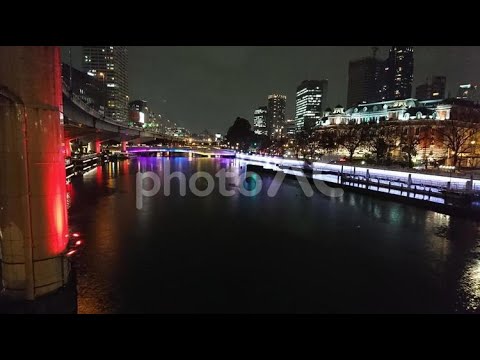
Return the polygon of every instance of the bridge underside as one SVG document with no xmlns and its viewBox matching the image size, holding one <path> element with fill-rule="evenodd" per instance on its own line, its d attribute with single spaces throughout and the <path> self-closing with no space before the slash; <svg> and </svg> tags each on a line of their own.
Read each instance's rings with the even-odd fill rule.
<svg viewBox="0 0 480 360">
<path fill-rule="evenodd" d="M 122 124 L 117 124 L 99 117 L 93 110 L 89 112 L 87 105 L 78 104 L 64 93 L 63 99 L 65 139 L 71 140 L 78 139 L 89 142 L 92 141 L 104 141 L 111 140 L 119 142 L 128 141 L 138 144 L 144 143 L 167 142 L 172 141 L 171 137 L 164 135 L 150 132 L 140 129 L 130 128 Z"/>
</svg>

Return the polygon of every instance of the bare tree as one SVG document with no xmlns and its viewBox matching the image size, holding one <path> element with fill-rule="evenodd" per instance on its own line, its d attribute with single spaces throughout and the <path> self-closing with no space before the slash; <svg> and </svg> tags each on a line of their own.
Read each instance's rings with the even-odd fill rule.
<svg viewBox="0 0 480 360">
<path fill-rule="evenodd" d="M 376 159 L 377 163 L 381 162 L 383 159 L 387 158 L 390 152 L 396 145 L 397 131 L 394 126 L 379 124 L 372 124 L 368 126 L 367 140 L 366 138 L 367 145 L 370 151 L 376 155 Z"/>
<path fill-rule="evenodd" d="M 406 157 L 408 162 L 408 166 L 412 168 L 413 164 L 412 158 L 417 155 L 417 151 L 418 147 L 422 144 L 426 147 L 431 141 L 429 140 L 431 131 L 431 126 L 425 126 L 417 127 L 408 125 L 398 127 L 398 138 L 400 150 Z"/>
<path fill-rule="evenodd" d="M 363 145 L 366 145 L 368 138 L 368 124 L 352 124 L 342 126 L 339 130 L 339 136 L 338 141 L 339 145 L 347 150 L 349 154 L 349 159 L 351 163 L 354 154 L 357 149 Z"/>
<path fill-rule="evenodd" d="M 442 123 L 438 125 L 437 132 L 444 144 L 446 148 L 452 152 L 453 164 L 456 168 L 458 166 L 460 158 L 460 154 L 470 151 L 473 147 L 472 140 L 479 131 L 479 125 L 470 121 L 461 121 L 450 119 L 442 121 Z"/>
</svg>

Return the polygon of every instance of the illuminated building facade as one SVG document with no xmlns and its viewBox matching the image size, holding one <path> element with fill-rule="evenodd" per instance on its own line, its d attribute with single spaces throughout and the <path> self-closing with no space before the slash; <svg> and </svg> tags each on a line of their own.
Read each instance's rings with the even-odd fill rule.
<svg viewBox="0 0 480 360">
<path fill-rule="evenodd" d="M 126 46 L 83 46 L 83 67 L 84 71 L 93 76 L 103 83 L 105 87 L 106 107 L 106 116 L 118 121 L 126 122 L 128 118 L 128 73 L 127 69 L 128 59 Z"/>
<path fill-rule="evenodd" d="M 328 80 L 305 80 L 297 87 L 296 98 L 296 108 L 295 112 L 296 132 L 309 131 L 315 126 L 316 122 L 322 118 L 322 106 L 325 102 L 328 89 Z"/>
<path fill-rule="evenodd" d="M 270 137 L 277 138 L 281 137 L 283 132 L 283 128 L 285 124 L 286 95 L 273 94 L 268 96 L 267 117 L 267 135 Z"/>
<path fill-rule="evenodd" d="M 445 103 L 441 100 L 432 100 L 420 101 L 412 98 L 403 100 L 394 100 L 379 102 L 362 104 L 345 110 L 338 105 L 333 112 L 328 114 L 323 120 L 323 125 L 359 124 L 362 123 L 380 123 L 386 121 L 422 119 L 441 120 L 449 120 L 452 104 Z"/>
<path fill-rule="evenodd" d="M 415 95 L 418 100 L 426 100 L 443 99 L 445 98 L 446 82 L 446 76 L 434 76 L 431 81 L 427 78 L 426 82 L 416 87 L 416 93 Z"/>
<path fill-rule="evenodd" d="M 404 133 L 419 138 L 416 147 L 417 153 L 416 160 L 429 161 L 451 161 L 451 151 L 447 149 L 445 137 L 438 131 L 444 121 L 449 120 L 461 123 L 475 123 L 480 124 L 480 105 L 474 104 L 470 101 L 462 99 L 419 100 L 410 98 L 402 100 L 394 100 L 363 104 L 345 110 L 340 106 L 335 107 L 334 111 L 326 111 L 325 116 L 322 120 L 322 126 L 318 126 L 316 130 L 321 131 L 327 128 L 334 129 L 355 124 L 367 123 L 388 125 L 401 128 Z M 460 156 L 460 165 L 468 167 L 480 167 L 480 131 L 464 146 Z M 393 156 L 401 157 L 402 147 L 398 146 L 391 151 Z M 362 156 L 370 151 L 367 146 L 359 149 L 357 156 Z M 349 155 L 344 150 L 340 149 L 339 155 Z"/>
<path fill-rule="evenodd" d="M 262 106 L 257 108 L 254 112 L 254 116 L 253 120 L 254 126 L 254 133 L 258 135 L 266 135 L 268 134 L 267 129 L 267 117 L 268 111 L 266 106 Z"/>
</svg>

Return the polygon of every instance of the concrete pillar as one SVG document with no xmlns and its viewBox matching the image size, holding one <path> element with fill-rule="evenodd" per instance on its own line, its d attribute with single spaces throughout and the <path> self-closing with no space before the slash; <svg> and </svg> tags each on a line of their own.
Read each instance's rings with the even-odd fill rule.
<svg viewBox="0 0 480 360">
<path fill-rule="evenodd" d="M 122 141 L 121 144 L 121 150 L 122 152 L 126 152 L 127 150 L 127 141 Z"/>
<path fill-rule="evenodd" d="M 87 151 L 89 152 L 93 152 L 93 153 L 97 154 L 101 152 L 101 142 L 98 140 L 94 140 L 96 141 L 89 142 L 87 147 Z"/>
<path fill-rule="evenodd" d="M 60 48 L 53 46 L 10 46 L 0 48 L 0 239 L 2 255 L 2 279 L 6 293 L 17 299 L 33 300 L 42 295 L 53 292 L 66 283 L 70 270 L 69 263 L 63 254 L 67 245 L 68 226 L 67 221 L 65 167 L 63 140 L 62 92 L 61 75 Z"/>
</svg>

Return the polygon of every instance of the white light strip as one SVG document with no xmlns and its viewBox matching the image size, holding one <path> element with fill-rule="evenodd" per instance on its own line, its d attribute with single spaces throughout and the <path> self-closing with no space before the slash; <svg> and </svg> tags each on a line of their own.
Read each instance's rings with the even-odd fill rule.
<svg viewBox="0 0 480 360">
<path fill-rule="evenodd" d="M 381 176 L 395 178 L 404 181 L 408 181 L 409 173 L 411 176 L 412 182 L 429 182 L 432 184 L 445 184 L 449 182 L 453 185 L 464 187 L 469 179 L 446 176 L 423 174 L 371 168 L 360 167 L 348 165 L 343 165 L 343 173 L 361 175 L 365 176 L 367 171 L 368 170 L 371 177 Z M 251 155 L 237 153 L 236 158 L 244 160 L 251 160 L 265 163 L 278 165 L 297 166 L 303 167 L 305 165 L 304 161 L 280 158 L 271 156 Z M 314 162 L 312 166 L 315 170 L 341 172 L 342 170 L 342 165 L 334 164 L 330 164 L 318 162 Z M 474 180 L 473 183 L 474 188 L 480 187 L 480 180 Z"/>
</svg>

